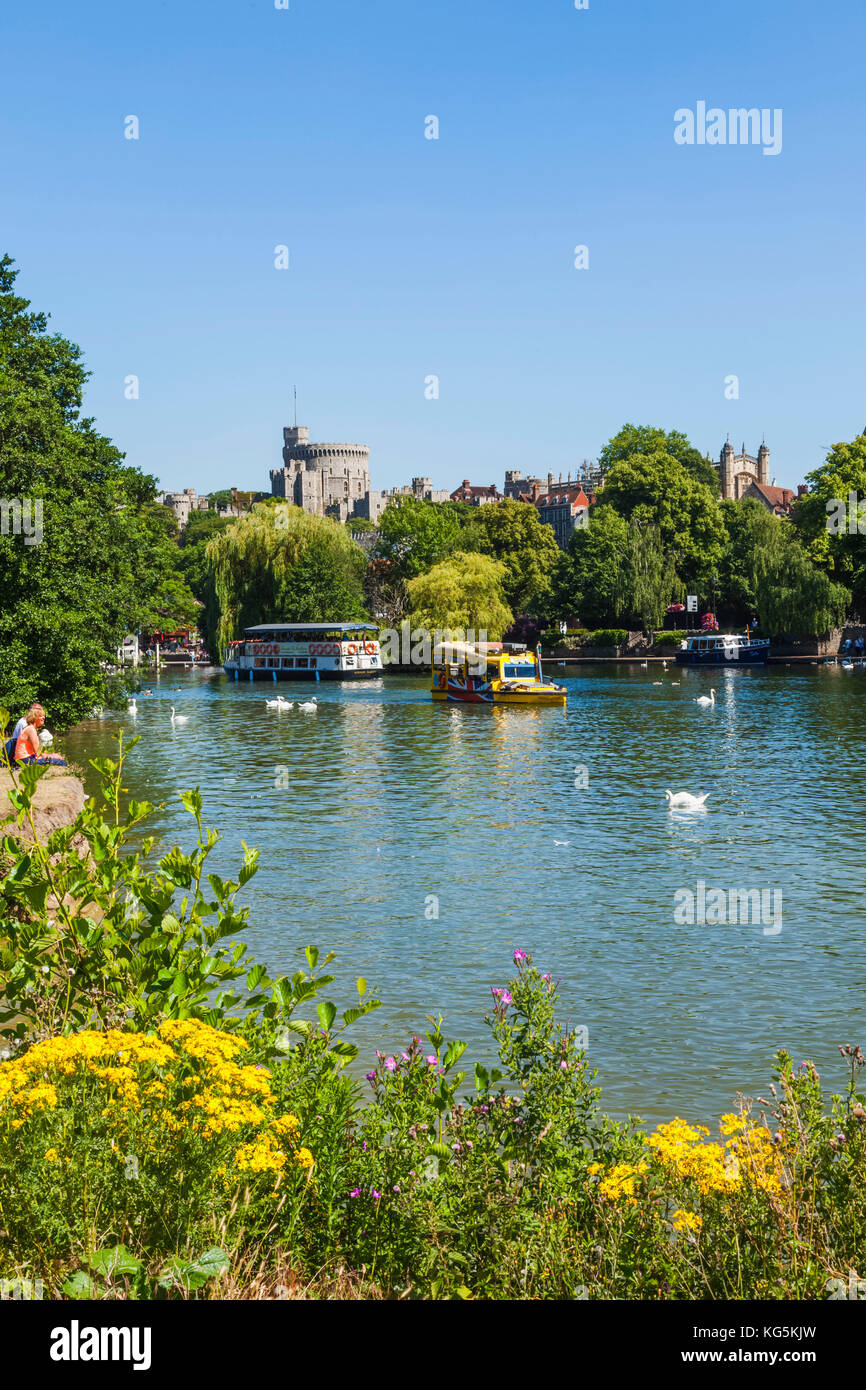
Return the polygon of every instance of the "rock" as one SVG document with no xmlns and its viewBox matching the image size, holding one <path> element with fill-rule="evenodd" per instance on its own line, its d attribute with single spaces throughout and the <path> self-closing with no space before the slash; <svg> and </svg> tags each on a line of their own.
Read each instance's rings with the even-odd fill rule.
<svg viewBox="0 0 866 1390">
<path fill-rule="evenodd" d="M 86 797 L 82 783 L 66 769 L 51 769 L 38 783 L 33 800 L 33 820 L 40 840 L 44 840 L 54 830 L 72 824 L 85 805 Z M 25 839 L 31 838 L 29 823 L 20 832 L 15 820 L 15 813 L 6 793 L 13 788 L 13 778 L 6 770 L 0 773 L 0 835 L 11 835 L 17 837 L 22 834 Z"/>
</svg>

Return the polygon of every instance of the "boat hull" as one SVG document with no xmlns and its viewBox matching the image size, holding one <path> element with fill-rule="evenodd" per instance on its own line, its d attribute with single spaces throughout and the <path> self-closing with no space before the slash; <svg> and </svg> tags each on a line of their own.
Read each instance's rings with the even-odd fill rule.
<svg viewBox="0 0 866 1390">
<path fill-rule="evenodd" d="M 566 693 L 557 691 L 526 691 L 466 690 L 462 688 L 434 689 L 432 695 L 433 700 L 445 703 L 454 703 L 496 705 L 521 705 L 566 707 Z"/>
<path fill-rule="evenodd" d="M 769 655 L 769 645 L 751 645 L 726 651 L 722 648 L 712 649 L 705 651 L 678 651 L 675 656 L 676 664 L 682 666 L 718 667 L 734 667 L 746 665 L 765 665 Z"/>
<path fill-rule="evenodd" d="M 309 670 L 301 669 L 270 669 L 240 668 L 224 665 L 223 669 L 230 678 L 241 681 L 263 681 L 269 683 L 280 683 L 286 681 L 303 681 L 315 683 L 317 679 L 324 681 L 329 680 L 347 681 L 381 678 L 383 670 L 366 668 L 351 670 L 321 668 Z"/>
</svg>

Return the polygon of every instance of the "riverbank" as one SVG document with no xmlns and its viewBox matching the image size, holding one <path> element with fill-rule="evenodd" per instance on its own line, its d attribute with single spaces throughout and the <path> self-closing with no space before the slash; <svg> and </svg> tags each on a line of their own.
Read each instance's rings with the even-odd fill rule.
<svg viewBox="0 0 866 1390">
<path fill-rule="evenodd" d="M 85 805 L 86 795 L 81 781 L 67 767 L 49 770 L 40 780 L 34 794 L 32 811 L 35 828 L 40 840 L 55 830 L 73 823 Z M 0 835 L 10 835 L 18 839 L 21 834 L 15 820 L 15 812 L 8 798 L 8 794 L 14 787 L 13 776 L 7 771 L 1 771 L 0 776 Z M 31 838 L 29 825 L 23 832 L 23 839 Z"/>
</svg>

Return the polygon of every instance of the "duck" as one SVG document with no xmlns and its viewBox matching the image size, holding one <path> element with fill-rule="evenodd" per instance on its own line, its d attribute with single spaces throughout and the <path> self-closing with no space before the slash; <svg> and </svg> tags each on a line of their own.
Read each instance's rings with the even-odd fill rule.
<svg viewBox="0 0 866 1390">
<path fill-rule="evenodd" d="M 703 808 L 710 793 L 701 794 L 696 796 L 687 792 L 679 792 L 675 794 L 671 790 L 666 790 L 665 795 L 671 810 L 698 810 Z"/>
<path fill-rule="evenodd" d="M 711 689 L 709 696 L 701 696 L 696 698 L 695 702 L 702 707 L 712 707 L 715 703 L 715 690 Z"/>
<path fill-rule="evenodd" d="M 265 700 L 266 708 L 280 710 L 293 708 L 294 702 L 286 701 L 282 696 L 278 696 L 275 700 Z"/>
<path fill-rule="evenodd" d="M 176 715 L 173 705 L 171 708 L 171 721 L 173 725 L 182 725 L 189 721 L 189 716 Z"/>
<path fill-rule="evenodd" d="M 298 703 L 298 709 L 308 712 L 315 712 L 317 709 L 317 697 L 313 696 L 311 701 Z"/>
</svg>

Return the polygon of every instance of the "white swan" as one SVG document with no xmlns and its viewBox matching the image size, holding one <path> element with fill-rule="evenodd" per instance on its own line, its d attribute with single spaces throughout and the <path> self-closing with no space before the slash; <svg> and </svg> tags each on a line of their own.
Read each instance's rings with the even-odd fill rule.
<svg viewBox="0 0 866 1390">
<path fill-rule="evenodd" d="M 703 696 L 697 697 L 696 702 L 699 706 L 706 707 L 712 707 L 715 703 L 715 690 L 711 689 L 709 697 Z"/>
<path fill-rule="evenodd" d="M 293 708 L 294 702 L 287 702 L 282 696 L 278 696 L 275 700 L 265 700 L 267 708 L 280 710 Z"/>
<path fill-rule="evenodd" d="M 172 705 L 171 710 L 171 721 L 173 725 L 181 725 L 187 723 L 190 716 L 179 716 L 175 714 L 175 709 Z"/>
<path fill-rule="evenodd" d="M 317 697 L 312 697 L 312 700 L 307 702 L 298 702 L 298 709 L 308 712 L 315 712 L 317 709 Z"/>
<path fill-rule="evenodd" d="M 138 713 L 136 700 L 137 699 L 133 698 L 128 701 L 128 713 L 134 716 Z"/>
<path fill-rule="evenodd" d="M 675 794 L 667 789 L 665 796 L 671 810 L 697 810 L 703 808 L 709 794 L 702 794 L 695 796 L 687 792 L 679 792 Z"/>
<path fill-rule="evenodd" d="M 854 670 L 854 663 L 848 660 L 843 660 L 841 663 L 841 669 L 846 670 Z"/>
<path fill-rule="evenodd" d="M 645 670 L 648 669 L 648 663 L 646 662 L 642 662 L 641 664 L 640 662 L 640 667 Z"/>
</svg>

